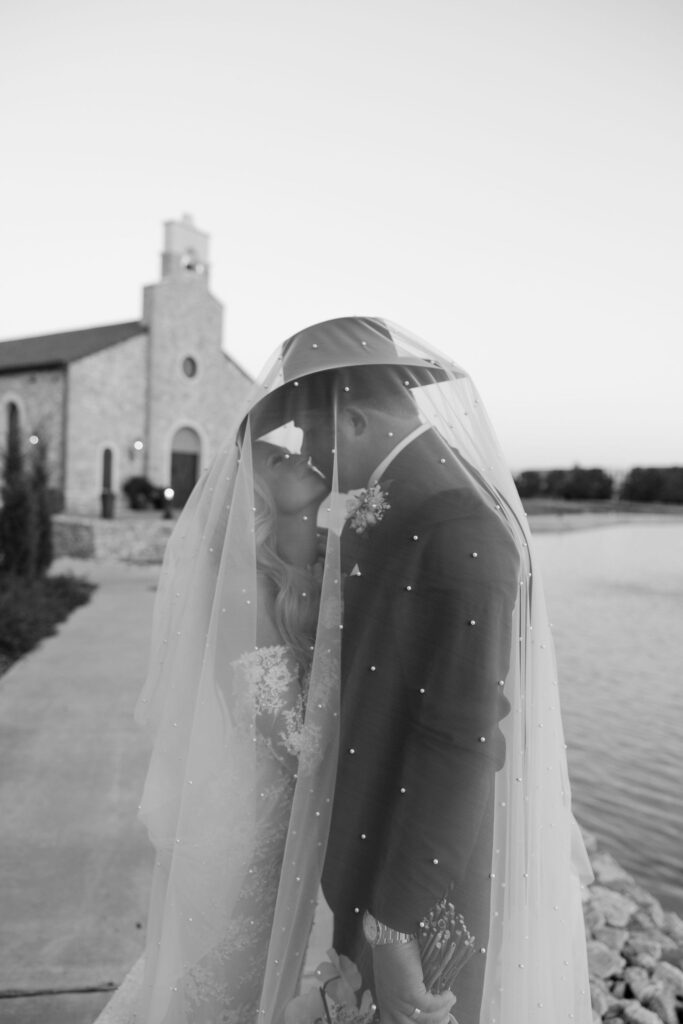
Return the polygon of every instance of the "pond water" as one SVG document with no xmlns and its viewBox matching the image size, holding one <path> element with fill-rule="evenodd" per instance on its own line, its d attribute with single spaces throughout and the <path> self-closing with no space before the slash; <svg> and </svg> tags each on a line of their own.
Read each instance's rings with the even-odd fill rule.
<svg viewBox="0 0 683 1024">
<path fill-rule="evenodd" d="M 560 533 L 538 533 L 535 537 L 536 558 L 543 577 L 558 658 L 562 706 L 575 813 L 580 823 L 599 836 L 627 870 L 669 908 L 683 914 L 683 522 L 678 521 L 659 523 L 636 522 Z"/>
</svg>

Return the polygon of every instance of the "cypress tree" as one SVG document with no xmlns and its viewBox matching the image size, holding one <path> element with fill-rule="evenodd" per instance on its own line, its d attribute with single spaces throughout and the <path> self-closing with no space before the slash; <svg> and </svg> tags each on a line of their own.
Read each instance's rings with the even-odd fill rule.
<svg viewBox="0 0 683 1024">
<path fill-rule="evenodd" d="M 53 556 L 51 514 L 48 489 L 47 454 L 45 443 L 41 442 L 34 451 L 31 484 L 36 536 L 35 566 L 37 575 L 44 576 L 52 561 Z"/>
<path fill-rule="evenodd" d="M 1 566 L 4 571 L 31 578 L 36 576 L 37 535 L 35 505 L 33 498 L 31 482 L 25 471 L 19 429 L 18 417 L 11 415 L 9 419 L 2 491 L 2 509 L 0 513 L 0 546 Z"/>
</svg>

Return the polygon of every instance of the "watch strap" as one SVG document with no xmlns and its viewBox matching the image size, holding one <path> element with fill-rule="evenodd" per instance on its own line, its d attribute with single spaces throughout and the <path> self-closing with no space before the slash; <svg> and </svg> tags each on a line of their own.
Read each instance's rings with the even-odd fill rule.
<svg viewBox="0 0 683 1024">
<path fill-rule="evenodd" d="M 363 928 L 366 939 L 373 948 L 380 945 L 399 944 L 406 944 L 416 937 L 407 933 L 401 932 L 386 925 L 379 921 L 368 911 L 366 911 L 363 920 Z"/>
</svg>

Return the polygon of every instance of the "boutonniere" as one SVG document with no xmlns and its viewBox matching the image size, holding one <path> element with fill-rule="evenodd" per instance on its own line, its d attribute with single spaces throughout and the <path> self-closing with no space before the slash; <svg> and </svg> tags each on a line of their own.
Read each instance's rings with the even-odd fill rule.
<svg viewBox="0 0 683 1024">
<path fill-rule="evenodd" d="M 375 525 L 383 519 L 385 512 L 392 508 L 386 499 L 386 495 L 377 483 L 348 497 L 346 505 L 346 516 L 350 526 L 357 534 L 364 534 L 368 528 Z"/>
</svg>

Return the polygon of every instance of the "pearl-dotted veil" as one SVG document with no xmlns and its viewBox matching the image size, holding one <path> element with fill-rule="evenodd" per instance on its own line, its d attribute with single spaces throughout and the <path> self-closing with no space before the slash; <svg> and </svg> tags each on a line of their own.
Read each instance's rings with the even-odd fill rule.
<svg viewBox="0 0 683 1024">
<path fill-rule="evenodd" d="M 499 724 L 505 741 L 505 761 L 495 775 L 489 926 L 480 1024 L 591 1024 L 580 888 L 591 872 L 572 812 L 555 658 L 541 582 L 523 509 L 483 406 L 468 374 L 451 360 L 395 324 L 374 318 L 341 318 L 306 329 L 279 347 L 235 416 L 234 429 L 195 488 L 174 529 L 163 565 L 155 610 L 148 676 L 135 715 L 153 734 L 154 746 L 140 811 L 156 850 L 147 943 L 143 1020 L 146 1024 L 203 1024 L 238 1021 L 228 996 L 244 976 L 245 962 L 233 954 L 263 908 L 262 897 L 249 883 L 259 869 L 259 846 L 270 820 L 287 818 L 272 892 L 277 892 L 258 1004 L 262 1024 L 283 1024 L 285 1008 L 298 991 L 327 848 L 339 750 L 341 659 L 344 620 L 341 524 L 336 458 L 331 471 L 332 493 L 321 505 L 320 607 L 305 677 L 305 716 L 298 762 L 285 800 L 269 778 L 259 754 L 259 722 L 235 714 L 236 692 L 243 683 L 239 665 L 258 645 L 259 621 L 252 442 L 289 422 L 283 435 L 295 444 L 301 436 L 292 425 L 311 382 L 321 381 L 333 424 L 334 406 L 357 382 L 360 367 L 393 366 L 426 424 L 471 490 L 499 518 L 516 548 L 520 565 L 506 677 L 496 681 L 511 708 Z M 448 781 L 456 793 L 458 777 Z"/>
</svg>

